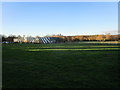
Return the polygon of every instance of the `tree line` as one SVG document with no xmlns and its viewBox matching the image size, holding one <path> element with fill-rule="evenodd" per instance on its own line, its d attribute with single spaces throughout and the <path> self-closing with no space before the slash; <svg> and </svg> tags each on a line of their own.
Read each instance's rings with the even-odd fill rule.
<svg viewBox="0 0 120 90">
<path fill-rule="evenodd" d="M 71 42 L 78 41 L 119 41 L 120 39 L 120 35 L 112 35 L 108 34 L 104 35 L 103 34 L 101 35 L 84 35 L 70 36 L 62 36 L 56 35 L 52 37 L 59 37 L 63 39 L 65 41 Z"/>
<path fill-rule="evenodd" d="M 120 35 L 113 35 L 107 34 L 103 35 L 105 34 L 97 35 L 83 35 L 69 36 L 64 36 L 60 34 L 61 35 L 53 35 L 48 37 L 56 37 L 61 39 L 63 43 L 64 42 L 68 42 L 83 41 L 119 41 L 120 39 Z M 18 35 L 19 36 L 13 35 L 6 36 L 4 35 L 0 35 L 0 36 L 2 40 L 0 41 L 5 42 L 14 42 L 15 37 L 16 38 L 25 37 L 25 35 L 22 36 Z M 40 36 L 35 36 L 37 37 L 33 37 L 36 38 Z M 30 37 L 32 36 L 27 36 Z M 44 36 L 47 37 L 49 36 Z"/>
</svg>

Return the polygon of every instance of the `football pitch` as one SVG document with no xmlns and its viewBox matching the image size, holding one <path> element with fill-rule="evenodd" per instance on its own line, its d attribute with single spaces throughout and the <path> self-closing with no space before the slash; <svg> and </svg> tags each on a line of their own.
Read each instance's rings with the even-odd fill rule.
<svg viewBox="0 0 120 90">
<path fill-rule="evenodd" d="M 119 88 L 120 83 L 119 70 L 120 69 L 118 57 L 118 53 L 120 53 L 120 50 L 118 45 L 117 44 L 97 43 L 89 43 L 80 42 L 76 43 L 65 43 L 45 44 L 21 44 L 17 43 L 9 44 L 3 44 L 2 47 L 2 64 L 3 68 L 2 73 L 3 80 L 2 87 L 5 88 Z"/>
</svg>

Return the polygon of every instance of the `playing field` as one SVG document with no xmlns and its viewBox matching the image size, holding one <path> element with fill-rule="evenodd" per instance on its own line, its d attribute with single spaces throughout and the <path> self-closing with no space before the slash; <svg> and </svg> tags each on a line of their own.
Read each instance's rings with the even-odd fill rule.
<svg viewBox="0 0 120 90">
<path fill-rule="evenodd" d="M 120 84 L 119 69 L 120 69 L 118 57 L 118 53 L 120 52 L 119 48 L 117 44 L 113 44 L 89 43 L 80 42 L 78 43 L 48 44 L 3 44 L 2 58 L 3 62 L 3 88 L 118 88 Z"/>
</svg>

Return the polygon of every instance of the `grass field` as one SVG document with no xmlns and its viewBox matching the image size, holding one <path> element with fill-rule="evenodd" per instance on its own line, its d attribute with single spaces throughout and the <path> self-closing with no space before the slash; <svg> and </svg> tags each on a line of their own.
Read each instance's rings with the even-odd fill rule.
<svg viewBox="0 0 120 90">
<path fill-rule="evenodd" d="M 79 43 L 49 44 L 3 44 L 3 52 L 2 50 L 3 56 L 2 54 L 3 62 L 3 88 L 119 88 L 120 82 L 119 71 L 120 67 L 119 66 L 118 53 L 120 52 L 119 48 L 117 44 L 112 44 L 92 43 L 87 43 L 79 42 Z"/>
</svg>

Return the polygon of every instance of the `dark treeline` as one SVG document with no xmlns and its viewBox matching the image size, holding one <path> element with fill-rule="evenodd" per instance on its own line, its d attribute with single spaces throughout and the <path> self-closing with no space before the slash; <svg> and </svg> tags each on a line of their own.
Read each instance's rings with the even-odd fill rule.
<svg viewBox="0 0 120 90">
<path fill-rule="evenodd" d="M 120 39 L 120 35 L 112 35 L 108 34 L 104 35 L 103 34 L 101 35 L 83 35 L 69 36 L 58 35 L 46 36 L 43 37 L 53 37 L 62 38 L 60 39 L 64 42 L 68 42 L 83 41 L 119 41 Z M 5 42 L 14 42 L 14 39 L 18 38 L 22 38 L 23 37 L 24 39 L 25 35 L 23 36 L 17 35 L 19 36 L 13 35 L 6 36 L 4 35 L 0 35 L 0 36 L 2 40 L 0 41 Z M 40 37 L 38 36 L 34 37 L 32 38 L 35 38 Z M 31 37 L 30 35 L 28 38 Z"/>
</svg>

